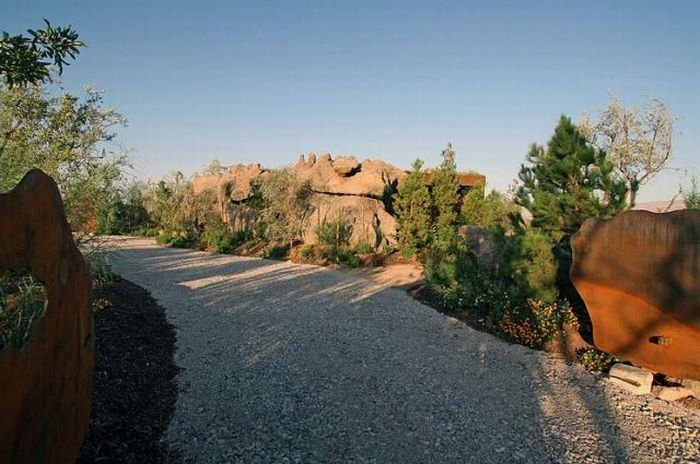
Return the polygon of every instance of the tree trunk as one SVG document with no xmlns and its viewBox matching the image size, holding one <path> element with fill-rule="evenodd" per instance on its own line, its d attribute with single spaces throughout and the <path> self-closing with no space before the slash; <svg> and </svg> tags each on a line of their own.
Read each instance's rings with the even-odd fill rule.
<svg viewBox="0 0 700 464">
<path fill-rule="evenodd" d="M 626 209 L 631 209 L 635 206 L 636 202 L 636 199 L 637 191 L 630 186 L 628 184 L 628 191 L 626 197 L 626 203 L 627 201 Z"/>
</svg>

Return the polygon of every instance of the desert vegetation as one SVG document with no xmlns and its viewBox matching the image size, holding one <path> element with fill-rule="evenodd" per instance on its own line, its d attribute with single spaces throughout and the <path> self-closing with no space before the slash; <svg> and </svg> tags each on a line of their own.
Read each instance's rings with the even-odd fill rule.
<svg viewBox="0 0 700 464">
<path fill-rule="evenodd" d="M 53 27 L 47 20 L 44 28 L 14 36 L 4 33 L 0 49 L 3 81 L 0 88 L 0 190 L 10 190 L 30 168 L 39 168 L 53 177 L 60 187 L 70 225 L 84 245 L 92 234 L 129 234 L 151 236 L 160 244 L 279 259 L 286 258 L 317 264 L 338 264 L 350 267 L 381 265 L 391 255 L 420 262 L 424 267 L 428 297 L 450 313 L 470 313 L 483 320 L 488 328 L 514 342 L 539 348 L 566 331 L 586 324 L 585 309 L 567 277 L 571 262 L 570 238 L 589 217 L 606 219 L 634 205 L 638 189 L 666 167 L 673 149 L 675 119 L 663 101 L 652 98 L 643 106 L 625 108 L 616 97 L 594 117 L 586 114 L 579 124 L 562 115 L 546 145 L 532 144 L 518 174 L 518 181 L 509 194 L 487 190 L 483 182 L 461 191 L 455 150 L 449 143 L 441 153 L 441 164 L 429 169 L 417 158 L 400 182 L 387 185 L 379 200 L 396 221 L 395 235 L 388 241 L 352 240 L 354 225 L 341 210 L 321 216 L 317 190 L 291 167 L 268 170 L 250 181 L 250 194 L 242 201 L 231 201 L 230 184 L 201 192 L 179 170 L 155 182 L 132 181 L 128 176 L 128 159 L 115 141 L 116 132 L 127 120 L 115 110 L 104 106 L 102 94 L 87 87 L 82 97 L 51 88 L 54 80 L 85 45 L 71 27 Z M 33 308 L 36 294 L 26 275 L 3 283 L 3 328 L 12 326 L 6 301 L 12 300 Z M 98 252 L 87 252 L 98 286 L 113 278 Z M 689 209 L 698 205 L 695 179 L 680 191 Z M 228 168 L 215 159 L 199 175 L 216 177 L 224 175 Z M 244 225 L 237 224 L 231 218 L 238 214 L 247 218 Z M 349 165 L 342 176 L 354 173 L 357 168 Z M 36 310 L 21 311 L 33 320 Z M 27 298 L 12 297 L 18 292 Z"/>
</svg>

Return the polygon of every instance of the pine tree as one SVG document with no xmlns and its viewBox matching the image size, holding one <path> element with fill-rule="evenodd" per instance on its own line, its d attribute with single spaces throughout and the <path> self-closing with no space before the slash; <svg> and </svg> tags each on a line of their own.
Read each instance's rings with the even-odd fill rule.
<svg viewBox="0 0 700 464">
<path fill-rule="evenodd" d="M 417 250 L 425 246 L 429 240 L 431 217 L 431 200 L 429 191 L 425 183 L 425 175 L 422 169 L 423 161 L 417 158 L 412 165 L 412 170 L 409 174 L 399 185 L 394 204 L 397 216 L 398 242 L 401 249 L 405 254 L 414 255 Z"/>
<path fill-rule="evenodd" d="M 457 208 L 459 200 L 458 192 L 459 188 L 459 180 L 456 167 L 455 154 L 451 144 L 448 144 L 447 148 L 441 152 L 442 161 L 439 167 L 431 174 L 431 193 L 435 214 L 435 224 L 439 226 L 451 226 L 455 224 L 457 219 Z"/>
<path fill-rule="evenodd" d="M 527 165 L 522 166 L 518 177 L 523 182 L 516 194 L 516 203 L 525 208 L 532 214 L 532 226 L 545 232 L 556 242 L 563 241 L 576 232 L 585 220 L 590 217 L 608 218 L 624 208 L 625 185 L 613 176 L 613 165 L 607 161 L 605 152 L 594 148 L 567 116 L 562 116 L 546 148 L 533 144 L 527 157 Z"/>
<path fill-rule="evenodd" d="M 457 227 L 459 196 L 459 180 L 456 167 L 455 154 L 450 143 L 441 153 L 442 161 L 438 168 L 431 173 L 431 194 L 433 218 L 432 237 L 432 246 L 445 250 L 459 243 L 459 237 Z"/>
</svg>

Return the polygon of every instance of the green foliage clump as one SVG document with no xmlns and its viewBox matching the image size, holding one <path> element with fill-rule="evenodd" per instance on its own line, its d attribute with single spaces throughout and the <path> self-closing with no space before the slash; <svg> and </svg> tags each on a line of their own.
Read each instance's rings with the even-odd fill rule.
<svg viewBox="0 0 700 464">
<path fill-rule="evenodd" d="M 43 286 L 31 276 L 30 272 L 9 272 L 0 278 L 0 349 L 10 346 L 17 350 L 21 350 L 29 339 L 34 323 L 43 315 L 45 298 Z"/>
<path fill-rule="evenodd" d="M 189 248 L 197 243 L 197 237 L 181 231 L 161 230 L 155 237 L 156 243 L 163 245 L 169 245 L 175 248 Z"/>
<path fill-rule="evenodd" d="M 522 183 L 517 192 L 515 199 L 517 204 L 527 209 L 532 215 L 532 227 L 540 230 L 549 235 L 557 242 L 564 240 L 577 231 L 586 219 L 591 217 L 608 218 L 624 209 L 626 189 L 625 184 L 615 178 L 613 173 L 614 167 L 606 158 L 606 154 L 592 146 L 569 118 L 562 116 L 546 148 L 533 144 L 527 156 L 527 164 L 521 167 L 519 178 Z"/>
<path fill-rule="evenodd" d="M 478 184 L 470 190 L 464 195 L 460 212 L 460 223 L 470 225 L 495 232 L 504 231 L 509 231 L 511 228 L 511 217 L 516 211 L 516 206 L 511 202 L 501 193 L 493 190 L 487 195 L 485 195 L 483 184 Z"/>
<path fill-rule="evenodd" d="M 103 107 L 102 94 L 88 88 L 86 97 L 81 98 L 67 93 L 56 95 L 39 86 L 15 87 L 0 87 L 0 191 L 9 190 L 32 168 L 39 168 L 55 180 L 61 192 L 68 220 L 74 232 L 93 232 L 95 219 L 100 210 L 108 206 L 114 198 L 114 192 L 126 165 L 125 157 L 106 151 L 107 143 L 115 138 L 114 128 L 125 124 L 125 119 L 113 109 Z"/>
<path fill-rule="evenodd" d="M 267 259 L 271 259 L 280 260 L 285 258 L 289 253 L 289 247 L 285 245 L 270 245 L 262 250 L 262 257 Z"/>
<path fill-rule="evenodd" d="M 412 164 L 412 170 L 404 180 L 399 184 L 397 193 L 395 197 L 394 206 L 397 217 L 397 225 L 398 241 L 401 251 L 409 256 L 415 255 L 417 251 L 423 248 L 428 244 L 431 224 L 431 198 L 428 188 L 425 184 L 425 174 L 422 169 L 423 161 L 418 159 Z"/>
<path fill-rule="evenodd" d="M 497 329 L 504 337 L 513 342 L 534 348 L 540 348 L 546 343 L 552 340 L 568 326 L 574 329 L 578 329 L 578 321 L 569 304 L 565 300 L 553 303 L 545 303 L 536 299 L 529 299 L 523 304 L 506 306 L 501 318 L 498 322 Z"/>
<path fill-rule="evenodd" d="M 352 226 L 342 215 L 338 215 L 338 217 L 332 220 L 327 220 L 323 222 L 316 228 L 315 232 L 317 241 L 319 244 L 326 245 L 336 248 L 348 245 L 352 234 Z"/>
<path fill-rule="evenodd" d="M 250 232 L 241 230 L 235 232 L 230 230 L 220 221 L 214 221 L 207 224 L 201 240 L 209 250 L 219 253 L 229 253 L 239 246 L 252 238 Z"/>
<path fill-rule="evenodd" d="M 578 350 L 577 351 L 577 357 L 582 366 L 587 370 L 594 373 L 604 373 L 610 370 L 611 366 L 617 363 L 623 362 L 623 360 L 613 355 L 599 350 L 595 348 L 583 348 Z"/>
<path fill-rule="evenodd" d="M 313 245 L 307 245 L 303 247 L 302 247 L 299 253 L 300 257 L 304 260 L 307 261 L 311 261 L 315 259 L 316 257 L 315 249 Z"/>
<path fill-rule="evenodd" d="M 331 261 L 350 267 L 355 268 L 360 267 L 362 264 L 361 260 L 353 250 L 348 248 L 332 248 L 329 252 L 329 257 Z"/>
<path fill-rule="evenodd" d="M 373 247 L 369 244 L 364 242 L 360 242 L 356 244 L 355 244 L 353 248 L 354 252 L 360 255 L 364 255 L 369 254 L 373 252 Z"/>
<path fill-rule="evenodd" d="M 88 266 L 91 277 L 93 283 L 93 287 L 100 287 L 119 280 L 119 276 L 113 272 L 112 268 L 104 253 L 96 249 L 92 249 L 83 255 Z"/>
<path fill-rule="evenodd" d="M 44 19 L 45 29 L 27 30 L 28 35 L 11 35 L 4 30 L 0 39 L 0 74 L 9 86 L 24 86 L 30 84 L 39 84 L 50 79 L 50 71 L 53 64 L 60 76 L 64 66 L 69 64 L 65 58 L 74 58 L 80 53 L 80 48 L 85 46 L 71 26 L 52 26 L 48 20 Z"/>
<path fill-rule="evenodd" d="M 441 152 L 442 161 L 438 168 L 431 173 L 430 180 L 430 191 L 434 214 L 434 223 L 438 226 L 453 226 L 457 218 L 457 206 L 459 202 L 459 179 L 457 171 L 454 151 L 451 144 L 448 144 L 447 148 Z"/>
<path fill-rule="evenodd" d="M 122 189 L 116 189 L 114 195 L 98 212 L 96 233 L 102 235 L 120 235 L 125 234 L 144 235 L 148 235 L 148 230 L 150 223 L 150 216 L 145 206 L 144 192 L 146 189 L 142 184 L 134 183 Z"/>
<path fill-rule="evenodd" d="M 251 202 L 251 206 L 257 209 L 259 213 L 257 220 L 256 230 L 259 237 L 271 242 L 289 242 L 289 248 L 293 247 L 294 243 L 303 239 L 303 231 L 307 221 L 315 209 L 312 203 L 312 192 L 310 183 L 300 181 L 292 170 L 286 169 L 269 172 L 258 179 L 254 186 L 254 197 Z"/>
<path fill-rule="evenodd" d="M 553 303 L 558 297 L 557 279 L 558 273 L 558 264 L 553 251 L 553 245 L 550 238 L 543 233 L 533 229 L 527 229 L 520 234 L 508 237 L 503 237 L 501 249 L 507 261 L 506 269 L 511 275 L 518 294 L 527 297 L 533 297 L 548 303 Z"/>
<path fill-rule="evenodd" d="M 458 247 L 447 250 L 436 248 L 427 249 L 424 256 L 424 269 L 426 281 L 431 292 L 439 296 L 442 305 L 446 310 L 451 311 L 462 309 L 475 309 L 487 315 L 498 317 L 503 309 L 509 302 L 511 297 L 507 287 L 495 272 L 479 265 L 474 254 L 462 247 Z"/>
<path fill-rule="evenodd" d="M 698 187 L 697 178 L 692 176 L 691 183 L 689 191 L 682 188 L 680 190 L 686 209 L 700 209 L 700 188 Z"/>
</svg>

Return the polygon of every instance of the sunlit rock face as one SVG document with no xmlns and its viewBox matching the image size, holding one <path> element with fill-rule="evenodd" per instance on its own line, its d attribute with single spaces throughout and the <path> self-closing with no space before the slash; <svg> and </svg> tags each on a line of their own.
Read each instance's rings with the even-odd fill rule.
<svg viewBox="0 0 700 464">
<path fill-rule="evenodd" d="M 405 172 L 381 160 L 365 160 L 359 163 L 354 156 L 339 156 L 334 160 L 328 153 L 317 157 L 312 152 L 307 159 L 302 154 L 293 170 L 301 181 L 308 181 L 314 193 L 315 212 L 304 233 L 304 242 L 313 244 L 316 240 L 315 230 L 325 222 L 341 219 L 351 227 L 350 243 L 365 243 L 378 247 L 396 242 L 396 220 L 387 210 L 386 195 L 391 193 L 405 176 Z"/>
<path fill-rule="evenodd" d="M 572 239 L 573 259 L 571 278 L 586 305 L 593 324 L 595 344 L 600 348 L 654 371 L 678 377 L 700 379 L 700 210 L 682 210 L 669 213 L 659 214 L 643 211 L 627 211 L 608 221 L 588 220 Z"/>
<path fill-rule="evenodd" d="M 308 183 L 313 193 L 314 211 L 304 230 L 304 243 L 316 243 L 316 229 L 325 222 L 342 220 L 350 227 L 350 244 L 364 243 L 378 248 L 396 242 L 396 221 L 391 212 L 391 195 L 406 176 L 406 172 L 384 161 L 367 159 L 360 161 L 350 155 L 333 157 L 327 153 L 317 156 L 313 153 L 300 155 L 296 164 L 291 168 L 299 180 Z M 193 191 L 198 194 L 209 192 L 223 220 L 235 230 L 245 229 L 251 226 L 255 218 L 255 212 L 245 204 L 253 194 L 253 182 L 268 172 L 257 163 L 249 165 L 234 165 L 223 175 L 213 176 L 198 176 L 193 179 Z M 485 177 L 477 174 L 461 174 L 459 178 L 461 194 L 477 183 L 485 183 Z M 426 184 L 430 183 L 430 176 L 426 174 Z"/>
</svg>

